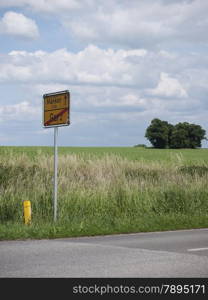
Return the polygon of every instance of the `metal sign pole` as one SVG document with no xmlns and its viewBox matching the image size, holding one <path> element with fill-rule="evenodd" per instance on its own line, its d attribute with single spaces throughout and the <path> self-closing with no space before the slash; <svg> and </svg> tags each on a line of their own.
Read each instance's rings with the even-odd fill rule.
<svg viewBox="0 0 208 300">
<path fill-rule="evenodd" d="M 57 219 L 57 181 L 58 165 L 58 149 L 57 145 L 58 131 L 58 127 L 54 127 L 54 204 L 54 223 Z"/>
<path fill-rule="evenodd" d="M 70 123 L 70 94 L 68 90 L 53 93 L 43 94 L 43 122 L 44 128 L 50 128 L 54 127 L 54 174 L 53 183 L 54 187 L 53 192 L 53 205 L 54 223 L 57 219 L 57 205 L 58 183 L 58 148 L 57 144 L 58 134 L 58 126 L 68 126 Z"/>
</svg>

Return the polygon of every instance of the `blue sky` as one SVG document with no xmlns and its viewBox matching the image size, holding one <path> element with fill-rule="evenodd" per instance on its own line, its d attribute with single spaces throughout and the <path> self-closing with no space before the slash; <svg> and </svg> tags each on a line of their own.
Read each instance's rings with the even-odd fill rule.
<svg viewBox="0 0 208 300">
<path fill-rule="evenodd" d="M 145 130 L 153 118 L 159 118 L 174 124 L 184 121 L 201 125 L 208 132 L 207 120 L 208 96 L 208 17 L 208 0 L 105 0 L 0 0 L 0 89 L 1 93 L 0 108 L 0 145 L 53 145 L 53 129 L 44 129 L 42 125 L 42 94 L 55 92 L 68 89 L 71 95 L 71 125 L 59 129 L 59 145 L 66 146 L 132 146 L 139 143 L 148 143 L 144 137 Z M 207 147 L 206 141 L 202 146 Z"/>
</svg>

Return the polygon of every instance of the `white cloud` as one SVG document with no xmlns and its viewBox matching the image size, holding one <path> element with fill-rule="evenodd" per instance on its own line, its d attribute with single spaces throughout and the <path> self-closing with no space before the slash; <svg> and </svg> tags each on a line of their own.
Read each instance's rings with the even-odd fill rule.
<svg viewBox="0 0 208 300">
<path fill-rule="evenodd" d="M 129 47 L 134 48 L 160 46 L 162 44 L 167 46 L 171 42 L 172 44 L 177 43 L 195 43 L 196 41 L 202 43 L 207 43 L 208 39 L 206 33 L 208 29 L 207 14 L 208 6 L 208 2 L 203 0 L 183 1 L 142 0 L 140 1 L 135 0 L 129 1 L 118 1 L 92 1 L 95 6 L 89 6 L 83 5 L 79 13 L 72 16 L 63 15 L 61 20 L 65 28 L 72 34 L 82 42 L 99 43 L 103 45 L 122 45 L 122 47 Z"/>
<path fill-rule="evenodd" d="M 1 0 L 0 7 L 13 8 L 17 7 L 28 12 L 28 9 L 34 13 L 51 15 L 57 19 L 74 38 L 86 44 L 93 43 L 98 43 L 108 47 L 109 45 L 120 46 L 127 48 L 149 48 L 165 46 L 181 44 L 196 44 L 196 42 L 202 44 L 208 44 L 208 39 L 207 34 L 208 28 L 207 15 L 208 5 L 208 1 L 202 0 L 175 0 L 171 1 L 157 0 L 122 0 L 115 0 L 17 0 Z"/>
<path fill-rule="evenodd" d="M 110 48 L 105 50 L 90 44 L 88 47 L 76 53 L 72 53 L 66 49 L 59 49 L 52 52 L 36 51 L 32 52 L 22 51 L 11 51 L 8 55 L 0 56 L 0 83 L 6 83 L 19 82 L 32 83 L 37 85 L 60 86 L 67 86 L 76 85 L 81 86 L 85 85 L 92 86 L 115 86 L 124 88 L 127 87 L 135 89 L 139 89 L 141 93 L 145 93 L 145 97 L 154 96 L 180 98 L 188 97 L 189 91 L 196 96 L 196 89 L 200 90 L 200 93 L 207 90 L 207 72 L 205 68 L 207 57 L 202 58 L 200 54 L 188 54 L 180 55 L 163 51 L 154 52 L 143 49 L 127 50 L 114 50 Z"/>
<path fill-rule="evenodd" d="M 131 59 L 135 58 L 138 62 L 143 60 L 147 53 L 144 49 L 133 50 L 120 50 L 116 51 L 112 49 L 103 50 L 93 45 L 90 45 L 83 50 L 77 53 L 68 52 L 66 49 L 60 49 L 50 53 L 48 53 L 41 51 L 32 52 L 20 51 L 13 51 L 8 54 L 8 59 L 4 59 L 2 63 L 0 61 L 0 81 L 24 81 L 29 80 L 37 82 L 48 81 L 52 80 L 61 83 L 65 82 L 90 84 L 109 85 L 117 84 L 120 85 L 130 85 L 135 84 L 135 78 L 137 83 L 139 82 L 134 73 L 138 71 Z"/>
<path fill-rule="evenodd" d="M 5 34 L 22 37 L 25 38 L 34 39 L 38 37 L 39 33 L 38 28 L 34 20 L 28 18 L 21 13 L 18 13 L 10 11 L 6 12 L 0 21 L 0 32 L 1 34 Z"/>
<path fill-rule="evenodd" d="M 18 65 L 6 63 L 0 66 L 0 72 L 1 70 L 0 77 L 0 82 L 10 81 L 27 81 L 31 79 L 32 79 L 32 74 L 30 68 L 30 67 L 22 65 Z"/>
<path fill-rule="evenodd" d="M 28 101 L 24 101 L 22 102 L 17 104 L 3 105 L 0 106 L 0 116 L 1 122 L 3 121 L 16 120 L 20 120 L 25 121 L 37 119 L 40 115 L 41 110 L 40 107 L 38 107 L 31 105 Z"/>
<path fill-rule="evenodd" d="M 175 78 L 170 77 L 169 74 L 165 73 L 162 72 L 160 76 L 160 80 L 156 88 L 151 90 L 150 91 L 151 94 L 156 96 L 173 97 L 186 97 L 188 96 L 186 91 L 182 86 L 179 81 Z"/>
<path fill-rule="evenodd" d="M 12 51 L 6 56 L 0 58 L 0 83 L 15 84 L 21 83 L 31 88 L 36 98 L 48 92 L 54 92 L 59 90 L 72 89 L 72 93 L 76 100 L 73 104 L 75 109 L 86 110 L 92 107 L 96 108 L 115 109 L 127 108 L 129 109 L 144 110 L 161 111 L 162 105 L 166 111 L 174 108 L 169 100 L 174 99 L 174 106 L 179 108 L 195 106 L 195 101 L 200 101 L 204 105 L 208 88 L 207 75 L 204 69 L 204 59 L 199 55 L 179 55 L 165 51 L 152 52 L 144 49 L 126 50 L 116 50 L 110 49 L 104 50 L 93 45 L 91 45 L 76 53 L 69 52 L 65 49 L 60 49 L 53 52 L 35 51 L 36 52 L 18 51 Z M 198 76 L 201 72 L 205 76 Z"/>
</svg>

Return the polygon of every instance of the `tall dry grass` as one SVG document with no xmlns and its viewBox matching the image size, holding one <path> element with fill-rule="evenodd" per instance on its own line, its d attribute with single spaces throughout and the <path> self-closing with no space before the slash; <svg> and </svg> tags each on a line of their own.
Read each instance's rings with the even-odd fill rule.
<svg viewBox="0 0 208 300">
<path fill-rule="evenodd" d="M 171 214 L 198 215 L 206 215 L 208 211 L 208 189 L 207 185 L 208 177 L 208 166 L 204 164 L 199 166 L 193 165 L 184 165 L 183 157 L 171 157 L 170 162 L 144 161 L 131 161 L 116 155 L 107 155 L 100 158 L 92 155 L 83 157 L 78 155 L 67 155 L 59 155 L 58 188 L 58 219 L 64 222 L 93 222 L 99 225 L 99 221 L 112 227 L 116 220 L 133 220 L 147 216 Z M 22 200 L 30 200 L 32 205 L 33 223 L 52 221 L 53 211 L 53 157 L 41 153 L 32 159 L 23 154 L 17 155 L 12 151 L 0 157 L 0 222 L 22 222 Z"/>
</svg>

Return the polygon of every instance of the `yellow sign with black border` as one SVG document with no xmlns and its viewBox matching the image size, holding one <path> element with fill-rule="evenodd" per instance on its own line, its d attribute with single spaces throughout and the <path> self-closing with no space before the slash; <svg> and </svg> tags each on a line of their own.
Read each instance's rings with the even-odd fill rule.
<svg viewBox="0 0 208 300">
<path fill-rule="evenodd" d="M 44 127 L 66 126 L 70 125 L 70 95 L 69 91 L 62 91 L 60 92 L 52 93 L 43 95 L 43 123 Z"/>
</svg>

